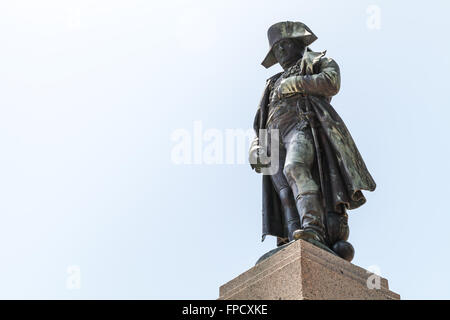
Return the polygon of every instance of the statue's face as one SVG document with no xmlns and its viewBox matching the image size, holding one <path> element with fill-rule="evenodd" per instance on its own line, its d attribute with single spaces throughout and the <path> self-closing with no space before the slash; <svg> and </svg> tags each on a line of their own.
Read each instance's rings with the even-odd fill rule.
<svg viewBox="0 0 450 320">
<path fill-rule="evenodd" d="M 272 49 L 275 56 L 280 65 L 285 69 L 295 64 L 302 56 L 304 51 L 304 47 L 302 46 L 300 42 L 293 39 L 282 39 L 273 45 Z"/>
</svg>

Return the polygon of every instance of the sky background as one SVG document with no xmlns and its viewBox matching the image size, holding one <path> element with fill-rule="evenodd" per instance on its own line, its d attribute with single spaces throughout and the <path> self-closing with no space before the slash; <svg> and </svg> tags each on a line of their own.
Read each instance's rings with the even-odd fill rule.
<svg viewBox="0 0 450 320">
<path fill-rule="evenodd" d="M 268 49 L 266 30 L 271 24 L 285 20 L 303 21 L 319 38 L 310 48 L 325 51 L 340 64 L 342 80 L 341 91 L 331 102 L 346 123 L 378 187 L 374 193 L 366 192 L 367 205 L 349 212 L 350 240 L 356 251 L 353 263 L 364 268 L 376 266 L 402 299 L 450 299 L 450 260 L 449 169 L 449 66 L 450 46 L 448 39 L 450 2 L 446 1 L 331 0 L 259 1 L 0 1 L 0 298 L 77 299 L 217 299 L 220 286 L 254 265 L 260 256 L 276 246 L 272 236 L 261 243 L 261 178 L 246 164 L 176 164 L 173 160 L 173 134 L 181 129 L 193 134 L 195 121 L 200 121 L 204 130 L 250 129 L 266 79 L 280 70 L 279 65 L 266 70 L 260 64 Z"/>
</svg>

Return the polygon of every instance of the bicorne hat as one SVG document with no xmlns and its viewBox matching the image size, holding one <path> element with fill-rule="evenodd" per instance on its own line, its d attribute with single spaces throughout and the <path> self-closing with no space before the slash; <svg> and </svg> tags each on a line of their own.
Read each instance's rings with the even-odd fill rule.
<svg viewBox="0 0 450 320">
<path fill-rule="evenodd" d="M 277 63 L 277 60 L 272 50 L 274 44 L 283 39 L 290 38 L 297 39 L 301 41 L 305 47 L 306 47 L 312 43 L 317 39 L 316 35 L 304 24 L 300 22 L 284 21 L 285 22 L 280 22 L 273 25 L 268 29 L 268 37 L 270 49 L 265 58 L 261 64 L 266 68 L 270 67 Z"/>
</svg>

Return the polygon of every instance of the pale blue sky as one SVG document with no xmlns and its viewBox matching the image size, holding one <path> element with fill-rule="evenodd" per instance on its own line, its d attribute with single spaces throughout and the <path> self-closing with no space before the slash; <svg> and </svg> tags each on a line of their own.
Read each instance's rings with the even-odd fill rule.
<svg viewBox="0 0 450 320">
<path fill-rule="evenodd" d="M 266 30 L 271 24 L 284 20 L 303 20 L 320 38 L 310 48 L 325 51 L 340 64 L 342 75 L 341 91 L 332 103 L 349 128 L 377 184 L 377 191 L 366 194 L 368 201 L 362 208 L 349 212 L 352 243 L 357 251 L 353 263 L 362 267 L 378 266 L 392 289 L 408 299 L 450 298 L 449 216 L 450 176 L 447 165 L 449 156 L 449 41 L 449 1 L 332 1 L 217 1 L 29 1 L 0 2 L 0 146 L 3 154 L 0 160 L 0 298 L 88 298 L 217 299 L 219 286 L 251 267 L 261 255 L 275 246 L 273 237 L 261 243 L 261 179 L 247 164 L 223 165 L 175 165 L 171 160 L 171 134 L 178 129 L 193 131 L 194 121 L 201 121 L 205 129 L 249 129 L 266 79 L 281 69 L 277 66 L 266 71 L 260 64 L 268 49 Z M 69 290 L 66 286 L 68 266 L 81 267 L 81 289 Z M 370 29 L 367 25 L 369 4 L 381 9 L 380 29 Z"/>
</svg>

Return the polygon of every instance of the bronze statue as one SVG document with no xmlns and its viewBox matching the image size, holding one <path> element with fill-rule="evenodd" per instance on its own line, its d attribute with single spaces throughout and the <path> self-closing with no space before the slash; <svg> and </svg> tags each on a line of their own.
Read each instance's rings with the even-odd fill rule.
<svg viewBox="0 0 450 320">
<path fill-rule="evenodd" d="M 268 79 L 253 125 L 256 135 L 251 147 L 249 156 L 252 168 L 259 173 L 266 165 L 260 161 L 261 154 L 270 155 L 272 143 L 277 143 L 279 148 L 279 166 L 275 173 L 270 175 L 263 175 L 263 230 L 262 241 L 268 235 L 276 236 L 278 248 L 298 239 L 302 239 L 333 253 L 349 261 L 353 259 L 354 249 L 347 240 L 349 235 L 348 218 L 346 211 L 360 207 L 366 200 L 361 190 L 374 191 L 376 186 L 345 124 L 330 103 L 331 97 L 337 94 L 340 88 L 340 71 L 336 61 L 325 56 L 326 52 L 314 52 L 308 46 L 318 38 L 304 23 L 287 21 L 273 24 L 268 31 L 270 49 L 262 64 L 267 69 L 278 62 L 284 70 Z M 261 144 L 261 131 L 277 129 L 279 133 L 278 139 L 271 141 L 270 136 L 267 145 Z"/>
</svg>

